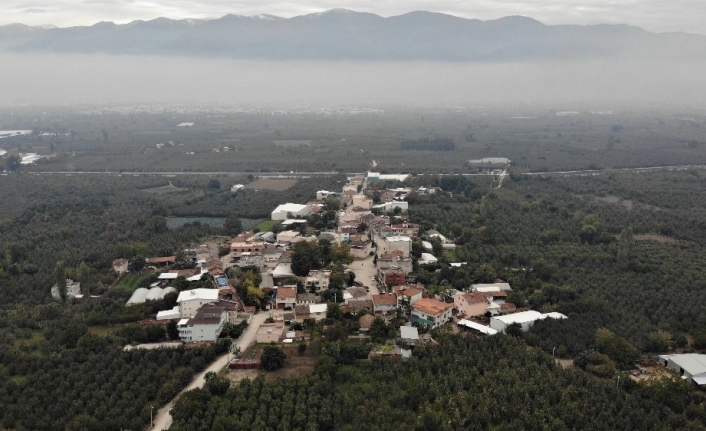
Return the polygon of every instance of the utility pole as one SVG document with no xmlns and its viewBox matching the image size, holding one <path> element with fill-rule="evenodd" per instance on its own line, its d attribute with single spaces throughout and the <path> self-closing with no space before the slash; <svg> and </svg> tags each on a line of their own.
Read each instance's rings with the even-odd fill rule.
<svg viewBox="0 0 706 431">
<path fill-rule="evenodd" d="M 151 427 L 154 427 L 153 415 L 153 411 L 154 407 L 152 404 L 150 414 L 150 419 Z"/>
<path fill-rule="evenodd" d="M 552 350 L 552 356 L 554 359 L 554 354 L 556 347 L 555 345 Z"/>
</svg>

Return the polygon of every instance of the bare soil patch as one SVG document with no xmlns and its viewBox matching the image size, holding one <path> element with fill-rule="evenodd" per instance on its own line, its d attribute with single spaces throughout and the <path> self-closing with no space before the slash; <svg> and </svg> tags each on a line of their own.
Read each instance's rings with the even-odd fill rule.
<svg viewBox="0 0 706 431">
<path fill-rule="evenodd" d="M 298 353 L 296 344 L 289 346 L 283 346 L 283 350 L 287 356 L 287 360 L 284 368 L 266 374 L 266 381 L 270 381 L 282 378 L 295 378 L 313 374 L 315 365 L 317 358 L 309 349 L 302 355 Z"/>
<path fill-rule="evenodd" d="M 253 369 L 241 369 L 243 370 L 237 369 L 239 370 L 229 370 L 225 372 L 224 377 L 228 379 L 234 383 L 238 383 L 244 379 L 248 379 L 253 380 L 264 371 Z"/>
<path fill-rule="evenodd" d="M 640 363 L 640 367 L 643 371 L 643 373 L 637 376 L 631 374 L 630 377 L 633 381 L 643 381 L 653 379 L 658 379 L 669 376 L 669 372 L 666 367 L 655 363 L 650 361 L 643 361 Z"/>
<path fill-rule="evenodd" d="M 573 367 L 573 360 L 571 359 L 555 359 L 556 363 L 562 366 L 562 368 L 566 369 L 567 368 Z"/>
<path fill-rule="evenodd" d="M 311 351 L 313 346 L 309 345 L 303 356 L 298 353 L 298 345 L 280 345 L 283 349 L 287 357 L 285 365 L 282 369 L 265 373 L 265 377 L 266 381 L 272 381 L 281 378 L 296 378 L 302 376 L 313 374 L 318 355 Z M 244 378 L 253 379 L 263 372 L 262 370 L 231 370 L 225 374 L 231 381 L 238 382 Z M 264 345 L 255 345 L 241 354 L 240 358 L 253 359 L 260 359 L 263 353 Z"/>
<path fill-rule="evenodd" d="M 633 236 L 634 240 L 639 241 L 654 241 L 664 243 L 678 243 L 679 241 L 673 238 L 664 235 L 656 234 L 642 234 Z"/>
<path fill-rule="evenodd" d="M 287 190 L 291 188 L 296 184 L 297 180 L 295 179 L 284 179 L 262 178 L 264 179 L 259 179 L 248 184 L 243 187 L 247 189 L 265 190 L 282 191 Z"/>
</svg>

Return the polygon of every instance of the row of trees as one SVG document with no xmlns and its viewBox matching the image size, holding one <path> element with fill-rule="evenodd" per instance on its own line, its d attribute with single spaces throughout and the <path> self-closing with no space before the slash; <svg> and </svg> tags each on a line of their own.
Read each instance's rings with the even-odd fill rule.
<svg viewBox="0 0 706 431">
<path fill-rule="evenodd" d="M 599 381 L 577 369 L 564 369 L 556 365 L 550 356 L 512 337 L 498 336 L 480 339 L 450 335 L 435 334 L 439 344 L 417 347 L 409 362 L 402 363 L 380 360 L 348 367 L 337 367 L 324 348 L 313 376 L 290 380 L 281 379 L 267 384 L 263 378 L 243 382 L 221 395 L 202 389 L 189 392 L 177 402 L 172 412 L 175 430 L 261 429 L 265 430 L 320 429 L 354 430 L 423 429 L 449 430 L 468 429 L 583 429 L 588 430 L 703 429 L 704 408 L 691 395 L 690 388 L 676 381 L 640 384 L 622 378 L 616 389 L 616 381 Z"/>
</svg>

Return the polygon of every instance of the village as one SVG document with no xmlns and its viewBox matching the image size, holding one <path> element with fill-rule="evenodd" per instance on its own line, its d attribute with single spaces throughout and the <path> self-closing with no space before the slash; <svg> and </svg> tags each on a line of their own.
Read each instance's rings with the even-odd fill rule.
<svg viewBox="0 0 706 431">
<path fill-rule="evenodd" d="M 245 345 L 275 343 L 286 344 L 309 341 L 315 324 L 332 324 L 332 316 L 345 315 L 355 320 L 353 337 L 367 337 L 376 321 L 393 326 L 392 346 L 377 350 L 377 354 L 409 358 L 415 343 L 429 339 L 429 330 L 449 325 L 456 331 L 462 330 L 482 335 L 502 333 L 513 324 L 526 331 L 536 320 L 548 318 L 565 319 L 565 315 L 518 308 L 506 299 L 513 288 L 503 280 L 482 284 L 473 284 L 462 290 L 448 289 L 440 293 L 430 293 L 424 283 L 416 280 L 415 273 L 422 267 L 437 267 L 439 255 L 454 250 L 455 244 L 435 230 L 420 231 L 420 225 L 409 222 L 407 195 L 413 191 L 419 194 L 434 194 L 438 189 L 401 187 L 407 175 L 390 175 L 370 172 L 350 177 L 340 191 L 317 191 L 315 198 L 305 204 L 284 203 L 271 211 L 272 229 L 247 231 L 219 244 L 208 243 L 186 250 L 179 255 L 147 258 L 143 268 L 157 273 L 157 280 L 148 287 L 138 287 L 125 305 L 161 300 L 170 293 L 178 293 L 175 307 L 158 312 L 152 320 L 142 321 L 143 325 L 175 324 L 182 344 L 213 343 L 234 325 L 257 325 L 247 333 L 250 338 Z M 302 263 L 308 251 L 323 249 L 340 257 L 336 262 L 310 269 Z M 80 284 L 67 279 L 66 292 L 67 297 L 82 298 Z M 120 274 L 128 273 L 130 266 L 128 259 L 117 259 L 111 269 Z M 248 277 L 248 285 L 239 292 L 231 281 Z M 236 194 L 243 186 L 236 183 L 230 190 Z M 58 286 L 51 293 L 58 299 Z M 450 267 L 458 267 L 466 263 L 452 263 Z M 245 361 L 256 366 L 258 361 Z"/>
<path fill-rule="evenodd" d="M 321 190 L 306 204 L 283 203 L 272 211 L 268 230 L 252 229 L 220 243 L 209 243 L 185 250 L 178 255 L 147 258 L 143 267 L 158 274 L 149 287 L 138 287 L 125 305 L 161 300 L 171 293 L 178 294 L 175 307 L 158 312 L 154 318 L 142 321 L 142 325 L 173 325 L 180 342 L 150 344 L 149 348 L 187 344 L 213 343 L 224 336 L 238 338 L 226 360 L 228 369 L 262 369 L 262 346 L 275 344 L 285 347 L 288 352 L 313 340 L 316 331 L 326 337 L 341 337 L 333 329 L 345 316 L 344 339 L 375 341 L 364 353 L 366 358 L 383 357 L 407 359 L 413 355 L 415 345 L 432 341 L 431 330 L 440 329 L 481 337 L 528 330 L 536 321 L 546 319 L 567 319 L 566 315 L 553 311 L 545 312 L 519 307 L 507 300 L 513 289 L 505 280 L 471 284 L 462 289 L 451 288 L 431 291 L 417 276 L 420 269 L 439 271 L 441 267 L 460 268 L 466 262 L 448 262 L 456 245 L 436 230 L 423 230 L 420 225 L 409 221 L 407 196 L 413 192 L 422 195 L 437 193 L 439 189 L 404 187 L 405 175 L 391 175 L 370 172 L 349 177 L 340 191 Z M 658 362 L 693 378 L 695 385 L 701 385 L 705 374 L 702 355 L 663 355 Z M 66 296 L 78 299 L 82 297 L 80 283 L 67 279 Z M 117 259 L 111 269 L 119 274 L 126 274 L 131 266 L 127 259 Z M 241 191 L 242 184 L 231 186 L 232 194 Z M 58 286 L 53 286 L 52 295 L 59 299 Z M 337 258 L 322 259 L 320 252 Z M 447 252 L 444 264 L 438 261 Z M 641 378 L 639 366 L 635 378 Z"/>
</svg>

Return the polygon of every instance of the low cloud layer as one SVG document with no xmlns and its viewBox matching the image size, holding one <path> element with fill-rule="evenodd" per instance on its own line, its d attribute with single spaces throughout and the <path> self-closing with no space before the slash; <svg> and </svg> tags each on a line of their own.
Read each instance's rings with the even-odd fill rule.
<svg viewBox="0 0 706 431">
<path fill-rule="evenodd" d="M 123 104 L 148 103 L 199 103 L 208 104 L 289 106 L 297 104 L 320 105 L 400 105 L 437 106 L 521 103 L 550 104 L 558 110 L 590 105 L 596 109 L 631 106 L 640 107 L 676 105 L 705 107 L 706 89 L 702 84 L 706 64 L 691 62 L 644 62 L 596 61 L 504 63 L 500 64 L 345 62 L 272 62 L 94 55 L 26 55 L 0 54 L 0 90 L 3 105 L 88 103 Z"/>
<path fill-rule="evenodd" d="M 693 33 L 706 34 L 706 9 L 702 0 L 536 0 L 528 1 L 506 0 L 479 0 L 471 2 L 463 0 L 410 0 L 402 2 L 391 0 L 357 0 L 346 3 L 335 0 L 310 0 L 306 2 L 238 0 L 3 0 L 0 4 L 0 25 L 18 22 L 30 25 L 40 25 L 51 24 L 59 26 L 91 25 L 100 21 L 111 21 L 123 23 L 139 19 L 146 20 L 162 17 L 177 19 L 194 18 L 201 19 L 214 18 L 229 14 L 251 15 L 268 14 L 286 17 L 318 12 L 341 7 L 363 12 L 370 12 L 385 16 L 397 15 L 417 10 L 426 10 L 485 20 L 511 15 L 526 15 L 548 24 L 627 24 L 641 27 L 654 32 L 682 31 Z"/>
</svg>

